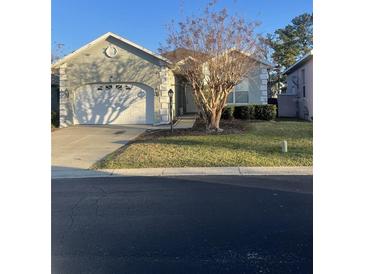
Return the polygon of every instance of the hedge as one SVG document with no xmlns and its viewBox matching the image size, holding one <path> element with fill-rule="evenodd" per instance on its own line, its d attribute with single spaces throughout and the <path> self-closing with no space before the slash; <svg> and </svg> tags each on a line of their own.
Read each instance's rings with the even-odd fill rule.
<svg viewBox="0 0 365 274">
<path fill-rule="evenodd" d="M 269 105 L 256 105 L 255 108 L 255 118 L 259 120 L 273 120 L 276 116 L 276 107 L 277 106 L 268 104 Z"/>
<path fill-rule="evenodd" d="M 234 106 L 228 106 L 224 108 L 222 115 L 222 119 L 232 119 L 233 117 L 237 119 L 248 120 L 246 119 L 267 120 L 273 120 L 276 116 L 276 107 L 277 106 L 268 104 L 266 105 L 256 105 Z"/>
<path fill-rule="evenodd" d="M 241 119 L 245 120 L 250 119 L 255 119 L 255 106 L 253 105 L 248 105 L 246 106 L 236 106 L 235 109 L 235 118 L 237 119 Z"/>
<path fill-rule="evenodd" d="M 233 106 L 228 106 L 223 109 L 221 117 L 222 119 L 231 120 L 234 118 L 234 113 L 235 107 Z"/>
</svg>

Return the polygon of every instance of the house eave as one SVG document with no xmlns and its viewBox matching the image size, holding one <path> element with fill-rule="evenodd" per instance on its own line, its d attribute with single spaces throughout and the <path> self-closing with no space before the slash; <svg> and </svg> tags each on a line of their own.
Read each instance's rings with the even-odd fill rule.
<svg viewBox="0 0 365 274">
<path fill-rule="evenodd" d="M 310 51 L 309 53 L 304 56 L 296 62 L 291 66 L 284 71 L 283 74 L 287 74 L 286 75 L 290 73 L 305 63 L 313 57 L 313 51 Z"/>
</svg>

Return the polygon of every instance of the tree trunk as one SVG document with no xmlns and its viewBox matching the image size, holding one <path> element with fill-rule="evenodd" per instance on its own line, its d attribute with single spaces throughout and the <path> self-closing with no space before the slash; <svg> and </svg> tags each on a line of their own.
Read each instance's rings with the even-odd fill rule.
<svg viewBox="0 0 365 274">
<path fill-rule="evenodd" d="M 207 129 L 210 131 L 218 132 L 222 132 L 223 130 L 218 126 L 220 126 L 220 122 L 222 111 L 222 109 L 218 109 L 213 109 L 211 113 L 210 114 L 207 118 L 208 118 L 207 123 Z"/>
</svg>

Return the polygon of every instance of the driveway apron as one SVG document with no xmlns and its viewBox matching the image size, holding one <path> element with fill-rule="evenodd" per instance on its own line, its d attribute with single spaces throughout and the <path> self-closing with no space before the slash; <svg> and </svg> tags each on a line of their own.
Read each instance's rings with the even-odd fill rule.
<svg viewBox="0 0 365 274">
<path fill-rule="evenodd" d="M 74 170 L 88 169 L 96 162 L 108 154 L 123 146 L 144 132 L 149 127 L 146 125 L 83 125 L 59 129 L 53 132 L 52 133 L 52 173 L 57 172 L 66 172 Z"/>
</svg>

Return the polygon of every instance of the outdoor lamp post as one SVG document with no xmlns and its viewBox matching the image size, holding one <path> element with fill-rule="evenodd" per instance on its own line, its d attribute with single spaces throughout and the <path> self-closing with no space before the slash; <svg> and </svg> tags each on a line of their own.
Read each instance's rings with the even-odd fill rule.
<svg viewBox="0 0 365 274">
<path fill-rule="evenodd" d="M 172 107 L 172 103 L 173 95 L 174 93 L 172 89 L 169 89 L 168 93 L 169 99 L 169 104 L 170 122 L 171 132 L 173 132 L 173 118 Z"/>
</svg>

